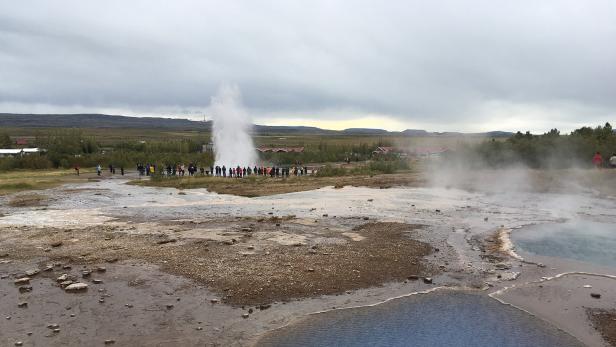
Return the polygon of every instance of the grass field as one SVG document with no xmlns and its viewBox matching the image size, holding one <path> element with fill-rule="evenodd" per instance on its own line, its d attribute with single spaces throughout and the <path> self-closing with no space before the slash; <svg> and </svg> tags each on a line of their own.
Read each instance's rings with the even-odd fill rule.
<svg viewBox="0 0 616 347">
<path fill-rule="evenodd" d="M 58 186 L 63 184 L 82 181 L 85 177 L 94 173 L 94 170 L 81 170 L 82 176 L 76 176 L 73 169 L 69 170 L 20 170 L 0 173 L 0 195 L 4 195 L 24 191 L 46 189 Z"/>
</svg>

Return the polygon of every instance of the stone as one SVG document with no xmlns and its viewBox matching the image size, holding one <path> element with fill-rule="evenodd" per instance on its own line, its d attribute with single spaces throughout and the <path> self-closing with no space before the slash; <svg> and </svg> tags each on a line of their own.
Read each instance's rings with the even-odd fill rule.
<svg viewBox="0 0 616 347">
<path fill-rule="evenodd" d="M 51 243 L 50 246 L 53 247 L 58 247 L 62 245 L 64 243 L 61 241 L 55 241 Z"/>
<path fill-rule="evenodd" d="M 583 288 L 592 288 L 592 286 L 590 285 L 584 285 Z"/>
<path fill-rule="evenodd" d="M 91 275 L 91 271 L 87 270 L 83 270 L 85 271 L 82 271 L 82 278 L 89 278 Z"/>
<path fill-rule="evenodd" d="M 313 272 L 316 271 L 312 268 L 308 268 L 307 271 L 309 272 Z"/>
<path fill-rule="evenodd" d="M 251 307 L 248 311 L 249 314 L 252 314 L 254 312 L 252 308 Z"/>
<path fill-rule="evenodd" d="M 60 283 L 60 286 L 64 288 L 74 283 L 72 282 L 74 281 L 68 280 L 66 281 L 64 281 Z"/>
<path fill-rule="evenodd" d="M 18 346 L 22 346 L 23 344 L 23 342 L 22 341 L 18 341 L 13 345 Z"/>
<path fill-rule="evenodd" d="M 590 293 L 590 296 L 593 298 L 597 299 L 601 298 L 601 294 L 597 293 Z"/>
<path fill-rule="evenodd" d="M 155 243 L 160 244 L 172 243 L 177 242 L 177 239 L 173 238 L 167 238 L 169 239 L 165 239 L 159 240 Z"/>
<path fill-rule="evenodd" d="M 55 333 L 59 333 L 60 331 L 60 329 L 59 328 L 51 330 Z"/>
<path fill-rule="evenodd" d="M 324 214 L 321 216 L 325 217 L 328 217 L 328 214 Z"/>
<path fill-rule="evenodd" d="M 115 342 L 115 340 L 109 339 L 105 340 L 104 343 L 105 345 L 114 344 Z"/>
<path fill-rule="evenodd" d="M 23 277 L 14 281 L 14 284 L 17 285 L 29 284 L 31 278 L 27 277 Z"/>
<path fill-rule="evenodd" d="M 31 277 L 39 273 L 40 271 L 36 269 L 31 269 L 33 270 L 29 270 L 25 272 L 26 276 Z"/>
<path fill-rule="evenodd" d="M 61 267 L 66 270 L 70 270 L 72 267 L 69 265 L 65 265 Z"/>
<path fill-rule="evenodd" d="M 47 327 L 49 329 L 54 329 L 59 328 L 59 325 L 57 324 L 48 324 Z"/>
<path fill-rule="evenodd" d="M 125 307 L 130 308 L 134 307 L 133 306 L 132 304 L 125 304 Z"/>
<path fill-rule="evenodd" d="M 73 283 L 65 287 L 65 291 L 70 292 L 84 291 L 87 290 L 88 286 L 86 283 L 83 283 L 79 282 L 77 283 Z"/>
<path fill-rule="evenodd" d="M 409 280 L 415 281 L 419 279 L 420 278 L 416 275 L 411 275 L 406 278 Z"/>
<path fill-rule="evenodd" d="M 211 299 L 210 302 L 214 304 L 217 303 L 218 303 L 218 299 Z"/>
<path fill-rule="evenodd" d="M 172 304 L 167 304 L 166 307 L 167 309 L 171 309 L 175 306 Z"/>
<path fill-rule="evenodd" d="M 17 306 L 21 308 L 26 308 L 28 307 L 28 303 L 26 302 L 19 302 Z"/>
<path fill-rule="evenodd" d="M 433 282 L 432 278 L 430 277 L 424 277 L 423 280 L 424 283 L 427 284 L 432 284 Z"/>
<path fill-rule="evenodd" d="M 96 268 L 96 271 L 102 273 L 102 272 L 106 272 L 106 268 L 104 267 L 100 266 Z"/>
<path fill-rule="evenodd" d="M 369 220 L 369 217 L 363 217 L 363 220 Z"/>
<path fill-rule="evenodd" d="M 56 281 L 58 282 L 62 282 L 68 280 L 68 274 L 63 274 L 57 278 Z"/>
<path fill-rule="evenodd" d="M 248 313 L 244 313 L 243 315 L 242 313 L 242 318 L 244 318 L 245 319 L 249 317 L 249 314 Z"/>
<path fill-rule="evenodd" d="M 271 304 L 262 304 L 258 306 L 259 310 L 265 310 L 270 308 L 271 306 Z"/>
<path fill-rule="evenodd" d="M 95 284 L 102 284 L 103 282 L 102 280 L 98 279 L 94 279 L 91 281 Z"/>
<path fill-rule="evenodd" d="M 32 290 L 32 286 L 22 286 L 20 287 L 19 288 L 19 292 L 22 293 L 31 292 Z"/>
<path fill-rule="evenodd" d="M 46 266 L 43 270 L 43 271 L 48 272 L 53 270 L 53 266 Z"/>
</svg>

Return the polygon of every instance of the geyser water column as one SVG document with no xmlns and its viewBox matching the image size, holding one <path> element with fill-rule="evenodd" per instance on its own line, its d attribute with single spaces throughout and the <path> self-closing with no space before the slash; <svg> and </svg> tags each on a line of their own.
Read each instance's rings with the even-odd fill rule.
<svg viewBox="0 0 616 347">
<path fill-rule="evenodd" d="M 257 164 L 257 157 L 255 148 L 250 133 L 252 127 L 252 123 L 249 115 L 242 106 L 240 89 L 235 85 L 222 84 L 219 88 L 217 94 L 211 98 L 211 103 L 209 109 L 213 123 L 212 133 L 214 146 L 215 158 L 215 165 L 224 166 L 228 168 L 239 166 L 251 167 Z"/>
</svg>

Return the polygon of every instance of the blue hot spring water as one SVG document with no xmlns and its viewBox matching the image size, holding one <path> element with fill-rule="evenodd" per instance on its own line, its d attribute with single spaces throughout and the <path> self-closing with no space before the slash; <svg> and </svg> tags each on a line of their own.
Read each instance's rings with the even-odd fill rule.
<svg viewBox="0 0 616 347">
<path fill-rule="evenodd" d="M 576 339 L 541 320 L 509 306 L 504 305 L 484 295 L 474 293 L 445 291 L 418 295 L 397 299 L 375 306 L 332 311 L 312 316 L 297 323 L 265 335 L 259 342 L 258 346 L 403 346 L 457 346 L 480 347 L 486 346 L 517 347 L 547 347 L 582 346 Z"/>
<path fill-rule="evenodd" d="M 616 225 L 612 224 L 587 221 L 572 221 L 567 223 L 542 224 L 515 231 L 511 234 L 512 240 L 517 248 L 524 252 L 543 256 L 558 257 L 591 263 L 596 265 L 616 267 Z"/>
</svg>

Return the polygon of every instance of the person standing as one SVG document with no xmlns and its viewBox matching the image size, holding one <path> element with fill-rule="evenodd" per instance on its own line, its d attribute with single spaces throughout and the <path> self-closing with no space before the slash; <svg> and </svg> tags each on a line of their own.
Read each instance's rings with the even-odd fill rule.
<svg viewBox="0 0 616 347">
<path fill-rule="evenodd" d="M 598 151 L 597 151 L 592 160 L 593 166 L 594 164 L 596 168 L 601 168 L 603 163 L 603 159 L 600 152 Z"/>
<path fill-rule="evenodd" d="M 122 165 L 120 168 L 121 176 L 124 176 L 124 168 Z"/>
<path fill-rule="evenodd" d="M 77 175 L 79 176 L 80 174 L 80 168 L 78 164 L 77 163 L 74 167 L 75 170 Z"/>
<path fill-rule="evenodd" d="M 102 168 L 100 164 L 97 164 L 96 168 L 97 174 L 97 176 L 101 176 L 101 172 Z"/>
</svg>

